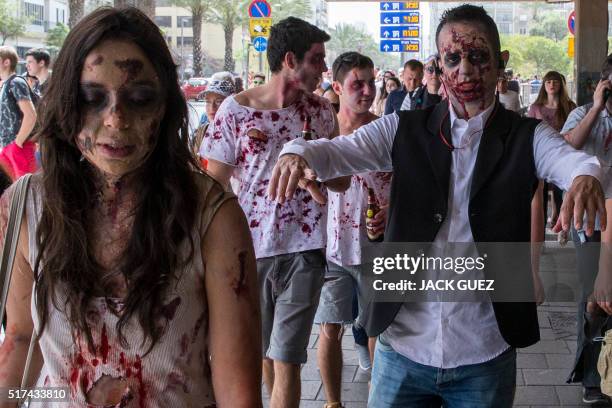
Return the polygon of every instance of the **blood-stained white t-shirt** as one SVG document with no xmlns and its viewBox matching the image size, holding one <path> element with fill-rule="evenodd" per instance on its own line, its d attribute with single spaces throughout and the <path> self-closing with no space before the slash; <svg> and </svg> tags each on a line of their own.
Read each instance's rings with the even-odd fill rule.
<svg viewBox="0 0 612 408">
<path fill-rule="evenodd" d="M 329 192 L 329 203 L 327 232 L 328 236 L 327 243 L 327 258 L 337 264 L 344 266 L 351 266 L 360 265 L 371 261 L 362 254 L 362 249 L 368 246 L 377 245 L 368 240 L 366 232 L 366 223 L 365 214 L 368 203 L 368 188 L 374 188 L 379 207 L 388 204 L 390 191 L 391 172 L 370 172 L 352 176 L 350 188 L 342 193 Z"/>
<path fill-rule="evenodd" d="M 334 130 L 334 118 L 335 112 L 327 100 L 310 93 L 303 93 L 298 100 L 286 108 L 274 110 L 260 110 L 240 105 L 232 95 L 223 102 L 215 116 L 214 130 L 205 136 L 200 154 L 204 157 L 237 167 L 233 175 L 238 182 L 235 191 L 249 224 L 257 258 L 259 258 L 326 247 L 327 206 L 316 203 L 307 191 L 298 188 L 293 199 L 280 204 L 267 198 L 267 190 L 273 168 L 285 143 L 300 137 L 306 117 L 310 116 L 313 139 L 322 138 L 332 138 Z"/>
</svg>

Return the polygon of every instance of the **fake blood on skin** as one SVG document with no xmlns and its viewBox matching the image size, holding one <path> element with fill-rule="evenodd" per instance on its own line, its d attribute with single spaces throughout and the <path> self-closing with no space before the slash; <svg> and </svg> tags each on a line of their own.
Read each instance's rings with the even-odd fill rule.
<svg viewBox="0 0 612 408">
<path fill-rule="evenodd" d="M 471 40 L 465 38 L 465 36 L 458 34 L 455 29 L 451 30 L 453 42 L 460 45 L 460 50 L 454 51 L 453 44 L 444 47 L 445 55 L 453 52 L 459 52 L 462 58 L 470 58 L 471 53 L 483 52 L 487 59 L 480 62 L 476 61 L 470 61 L 476 71 L 476 79 L 471 81 L 460 83 L 458 79 L 459 75 L 459 71 L 456 67 L 453 72 L 449 75 L 449 84 L 450 90 L 456 98 L 461 107 L 466 118 L 470 119 L 465 104 L 476 100 L 481 100 L 481 110 L 484 109 L 484 92 L 483 75 L 487 72 L 491 70 L 491 63 L 488 49 L 485 50 L 487 42 L 483 37 L 478 37 L 474 36 Z M 476 46 L 477 41 L 483 44 L 483 46 Z"/>
</svg>

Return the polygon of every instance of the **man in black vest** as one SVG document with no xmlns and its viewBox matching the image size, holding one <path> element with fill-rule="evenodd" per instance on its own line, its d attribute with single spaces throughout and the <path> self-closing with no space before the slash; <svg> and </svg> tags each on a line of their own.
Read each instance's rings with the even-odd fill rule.
<svg viewBox="0 0 612 408">
<path fill-rule="evenodd" d="M 442 71 L 441 79 L 450 99 L 427 109 L 387 115 L 360 128 L 351 135 L 334 139 L 309 142 L 298 140 L 285 145 L 270 181 L 269 196 L 281 202 L 291 199 L 298 186 L 311 188 L 315 178 L 323 180 L 366 171 L 394 171 L 385 238 L 387 242 L 420 243 L 510 243 L 530 241 L 530 204 L 539 179 L 548 179 L 568 191 L 561 212 L 562 226 L 567 231 L 573 214 L 574 224 L 581 229 L 585 208 L 588 215 L 587 234 L 592 234 L 595 212 L 606 215 L 600 180 L 601 168 L 597 159 L 571 147 L 549 126 L 536 120 L 524 118 L 496 103 L 495 92 L 497 77 L 504 72 L 499 37 L 495 23 L 482 7 L 464 5 L 444 12 L 436 36 Z M 532 345 L 540 339 L 535 302 L 507 303 L 486 301 L 469 303 L 437 302 L 374 302 L 364 323 L 368 336 L 378 336 L 369 402 L 370 408 L 413 407 L 512 407 L 516 379 L 516 348 Z M 526 267 L 515 271 L 515 276 L 530 277 L 531 271 L 528 261 Z"/>
</svg>

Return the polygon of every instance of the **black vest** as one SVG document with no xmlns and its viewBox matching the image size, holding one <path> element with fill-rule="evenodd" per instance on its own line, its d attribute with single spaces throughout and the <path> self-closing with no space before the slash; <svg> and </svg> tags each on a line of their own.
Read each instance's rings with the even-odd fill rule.
<svg viewBox="0 0 612 408">
<path fill-rule="evenodd" d="M 472 179 L 469 207 L 469 221 L 475 242 L 530 242 L 531 201 L 538 184 L 533 154 L 533 134 L 539 121 L 522 117 L 498 104 L 482 136 Z M 451 150 L 441 141 L 440 132 L 451 142 L 450 121 L 447 101 L 442 102 L 424 110 L 398 112 L 399 123 L 392 150 L 393 174 L 385 242 L 433 242 L 439 230 L 449 213 L 448 200 L 451 165 Z M 506 342 L 515 347 L 525 347 L 539 341 L 539 328 L 535 303 L 494 303 L 493 307 L 500 331 Z M 384 331 L 393 321 L 402 303 L 373 302 L 368 305 L 360 321 L 369 336 L 376 336 Z M 521 272 L 531 275 L 530 267 Z"/>
</svg>

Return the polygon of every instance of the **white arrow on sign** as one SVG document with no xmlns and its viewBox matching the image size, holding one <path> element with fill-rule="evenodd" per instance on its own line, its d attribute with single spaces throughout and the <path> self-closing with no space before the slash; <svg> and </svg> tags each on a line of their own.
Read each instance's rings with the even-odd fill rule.
<svg viewBox="0 0 612 408">
<path fill-rule="evenodd" d="M 382 21 L 386 24 L 388 24 L 391 20 L 387 17 L 384 17 L 386 18 Z"/>
<path fill-rule="evenodd" d="M 386 39 L 387 38 L 389 37 L 389 33 L 388 31 L 384 31 L 383 35 Z"/>
<path fill-rule="evenodd" d="M 385 51 L 388 51 L 389 49 L 389 45 L 387 44 L 386 43 L 383 47 Z"/>
<path fill-rule="evenodd" d="M 389 7 L 389 3 L 384 3 L 383 6 L 384 9 L 387 10 L 388 10 L 390 6 Z"/>
</svg>

